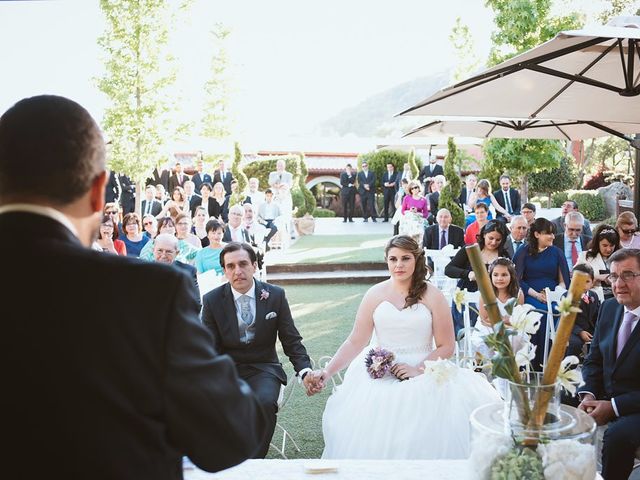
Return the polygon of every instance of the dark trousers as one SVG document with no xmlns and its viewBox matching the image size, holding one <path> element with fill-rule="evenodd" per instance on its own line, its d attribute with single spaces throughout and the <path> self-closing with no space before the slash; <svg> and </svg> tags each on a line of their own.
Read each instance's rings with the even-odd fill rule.
<svg viewBox="0 0 640 480">
<path fill-rule="evenodd" d="M 370 217 L 375 221 L 376 217 L 375 192 L 368 191 L 370 192 L 364 191 L 366 192 L 360 195 L 362 211 L 363 211 L 363 218 L 366 219 Z"/>
<path fill-rule="evenodd" d="M 266 237 L 265 238 L 265 243 L 268 247 L 271 239 L 277 232 L 278 230 L 274 223 L 274 219 L 266 219 L 265 222 L 264 226 L 270 230 Z"/>
<path fill-rule="evenodd" d="M 277 419 L 276 415 L 278 409 L 277 402 L 281 386 L 280 380 L 270 373 L 262 371 L 250 366 L 238 366 L 238 371 L 241 378 L 246 381 L 256 396 L 267 418 L 266 435 L 263 444 L 254 458 L 263 458 L 267 455 L 272 437 L 274 432 Z"/>
<path fill-rule="evenodd" d="M 349 190 L 341 192 L 341 196 L 343 212 L 343 216 L 344 220 L 352 220 L 355 207 L 355 189 L 349 189 Z"/>
<path fill-rule="evenodd" d="M 463 315 L 466 307 L 465 305 L 462 306 L 462 310 L 458 311 L 455 305 L 452 305 L 451 309 L 454 327 L 454 332 L 457 339 L 457 337 L 459 332 L 464 329 L 464 319 Z M 477 320 L 478 314 L 475 310 L 479 309 L 476 304 L 470 304 L 474 307 L 470 310 L 469 314 L 470 322 L 470 326 L 473 327 Z"/>
<path fill-rule="evenodd" d="M 602 454 L 602 475 L 605 480 L 627 480 L 633 469 L 635 452 L 640 445 L 640 413 L 620 417 L 610 422 L 604 434 Z"/>
<path fill-rule="evenodd" d="M 383 192 L 384 200 L 383 216 L 385 221 L 388 221 L 390 215 L 392 217 L 395 212 L 395 207 L 394 203 L 395 193 L 396 193 L 394 188 L 385 187 Z"/>
</svg>

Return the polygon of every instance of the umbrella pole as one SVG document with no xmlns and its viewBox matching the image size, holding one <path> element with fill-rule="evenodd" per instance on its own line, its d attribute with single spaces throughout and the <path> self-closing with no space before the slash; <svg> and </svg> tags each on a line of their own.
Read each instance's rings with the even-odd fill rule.
<svg viewBox="0 0 640 480">
<path fill-rule="evenodd" d="M 636 134 L 635 137 L 636 141 L 631 144 L 635 149 L 634 181 L 633 184 L 633 208 L 636 218 L 640 218 L 640 152 L 640 148 L 636 144 L 640 139 L 640 134 Z"/>
</svg>

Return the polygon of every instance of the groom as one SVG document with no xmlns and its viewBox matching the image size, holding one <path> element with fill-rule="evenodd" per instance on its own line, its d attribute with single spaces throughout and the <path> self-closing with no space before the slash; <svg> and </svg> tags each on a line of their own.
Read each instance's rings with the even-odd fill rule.
<svg viewBox="0 0 640 480">
<path fill-rule="evenodd" d="M 240 377 L 246 381 L 254 392 L 268 417 L 267 435 L 255 458 L 262 458 L 266 456 L 276 423 L 277 403 L 281 385 L 286 385 L 287 378 L 276 352 L 275 344 L 277 335 L 299 378 L 303 380 L 308 392 L 315 389 L 315 380 L 308 374 L 311 370 L 311 364 L 300 335 L 294 324 L 283 288 L 254 280 L 257 267 L 257 260 L 255 250 L 248 243 L 230 242 L 225 245 L 220 254 L 220 261 L 228 282 L 205 295 L 203 299 L 202 321 L 213 334 L 215 351 L 229 355 L 235 361 Z"/>
<path fill-rule="evenodd" d="M 610 278 L 615 299 L 605 300 L 600 310 L 590 350 L 582 370 L 585 384 L 580 391 L 582 401 L 579 408 L 590 414 L 599 425 L 609 424 L 604 435 L 602 453 L 602 475 L 606 480 L 627 479 L 633 468 L 635 454 L 640 445 L 640 330 L 638 326 L 640 315 L 640 249 L 622 249 L 612 254 L 609 260 L 611 273 Z"/>
</svg>

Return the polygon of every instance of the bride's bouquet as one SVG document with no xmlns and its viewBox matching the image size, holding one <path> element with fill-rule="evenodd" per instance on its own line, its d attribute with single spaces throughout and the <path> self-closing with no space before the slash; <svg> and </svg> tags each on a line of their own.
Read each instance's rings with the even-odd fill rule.
<svg viewBox="0 0 640 480">
<path fill-rule="evenodd" d="M 395 357 L 394 353 L 380 347 L 370 349 L 365 358 L 365 365 L 369 374 L 372 379 L 380 379 L 386 375 L 394 364 Z"/>
</svg>

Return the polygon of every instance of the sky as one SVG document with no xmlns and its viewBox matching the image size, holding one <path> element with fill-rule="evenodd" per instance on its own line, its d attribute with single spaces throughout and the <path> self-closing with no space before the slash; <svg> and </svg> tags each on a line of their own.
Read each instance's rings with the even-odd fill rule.
<svg viewBox="0 0 640 480">
<path fill-rule="evenodd" d="M 202 113 L 202 87 L 207 78 L 211 54 L 207 48 L 209 31 L 219 21 L 231 30 L 227 49 L 231 62 L 232 106 L 235 119 L 235 136 L 257 142 L 308 134 L 322 121 L 370 96 L 407 81 L 451 68 L 456 61 L 448 37 L 458 15 L 470 26 L 478 55 L 485 57 L 489 50 L 493 16 L 482 0 L 321 0 L 195 0 L 187 17 L 171 27 L 171 50 L 176 56 L 178 68 L 178 86 L 184 107 L 181 115 L 187 120 L 197 120 Z M 59 1 L 0 1 L 0 63 L 3 73 L 0 85 L 0 111 L 4 111 L 20 98 L 45 93 L 68 96 L 85 106 L 100 123 L 108 101 L 98 89 L 95 80 L 102 72 L 101 50 L 96 41 L 105 28 L 97 0 Z"/>
</svg>

